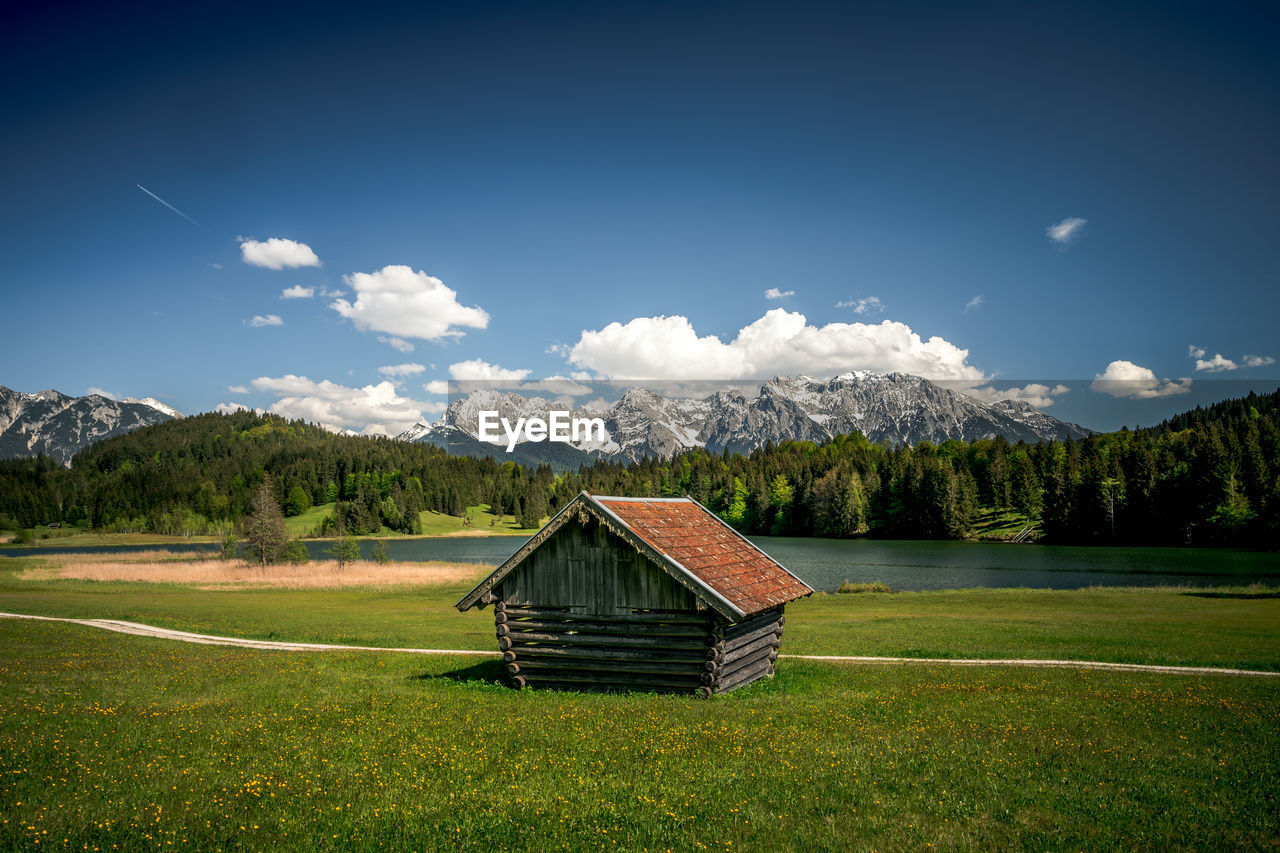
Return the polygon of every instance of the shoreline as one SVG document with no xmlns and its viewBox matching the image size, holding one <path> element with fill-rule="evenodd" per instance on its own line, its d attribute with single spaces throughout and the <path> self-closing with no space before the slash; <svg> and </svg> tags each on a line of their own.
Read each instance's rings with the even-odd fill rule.
<svg viewBox="0 0 1280 853">
<path fill-rule="evenodd" d="M 196 535 L 189 537 L 168 536 L 161 534 L 106 534 L 101 536 L 86 534 L 82 536 L 53 537 L 26 543 L 0 542 L 0 555 L 28 553 L 59 549 L 92 550 L 107 548 L 167 547 L 196 545 L 217 546 L 221 540 L 211 535 Z M 817 542 L 929 542 L 984 545 L 1000 545 L 1061 548 L 1147 549 L 1236 552 L 1266 554 L 1273 551 L 1239 545 L 1198 545 L 1151 543 L 1055 543 L 1038 540 L 1015 541 L 997 538 L 927 539 L 883 539 L 862 536 L 845 539 L 833 539 L 826 537 L 779 537 L 766 536 L 750 538 L 775 539 L 800 539 Z M 383 536 L 366 535 L 353 537 L 358 541 L 385 542 L 432 540 L 531 537 L 537 532 L 496 532 L 480 529 L 472 531 L 466 529 L 447 533 Z M 334 542 L 338 537 L 300 537 L 295 540 L 302 542 Z"/>
</svg>

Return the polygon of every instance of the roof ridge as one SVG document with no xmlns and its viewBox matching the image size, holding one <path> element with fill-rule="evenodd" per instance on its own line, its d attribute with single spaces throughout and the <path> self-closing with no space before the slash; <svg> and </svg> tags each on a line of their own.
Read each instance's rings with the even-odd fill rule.
<svg viewBox="0 0 1280 853">
<path fill-rule="evenodd" d="M 587 494 L 595 500 L 599 501 L 636 502 L 658 502 L 681 503 L 698 503 L 692 498 L 687 496 L 683 497 L 640 497 L 618 496 L 594 495 Z"/>
</svg>

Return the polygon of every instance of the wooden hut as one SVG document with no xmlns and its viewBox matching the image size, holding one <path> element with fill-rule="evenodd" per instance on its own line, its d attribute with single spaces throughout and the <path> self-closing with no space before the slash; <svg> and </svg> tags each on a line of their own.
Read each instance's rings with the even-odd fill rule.
<svg viewBox="0 0 1280 853">
<path fill-rule="evenodd" d="M 785 604 L 814 591 L 710 511 L 691 498 L 634 498 L 594 496 L 582 491 L 522 547 L 455 605 L 462 611 L 492 603 L 499 647 L 503 652 L 511 682 L 518 687 L 638 690 L 694 693 L 705 696 L 731 691 L 773 673 L 783 630 Z"/>
</svg>

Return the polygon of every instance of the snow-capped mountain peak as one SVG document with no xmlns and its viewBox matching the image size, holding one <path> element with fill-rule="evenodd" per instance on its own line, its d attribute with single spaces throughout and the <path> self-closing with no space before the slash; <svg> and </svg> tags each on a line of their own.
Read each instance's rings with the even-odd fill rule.
<svg viewBox="0 0 1280 853">
<path fill-rule="evenodd" d="M 182 419 L 184 415 L 171 407 L 152 397 L 146 397 L 141 399 L 137 399 L 132 397 L 127 397 L 121 402 L 125 403 L 145 405 L 157 410 L 175 419 Z"/>
<path fill-rule="evenodd" d="M 72 398 L 49 388 L 34 394 L 19 392 L 0 386 L 0 459 L 46 454 L 68 465 L 78 451 L 101 439 L 179 417 L 179 413 L 153 399 L 116 401 L 98 394 Z"/>
<path fill-rule="evenodd" d="M 748 452 L 769 442 L 792 440 L 822 441 L 840 433 L 861 432 L 874 442 L 913 444 L 926 440 L 937 444 L 950 439 L 970 440 L 1003 436 L 1012 442 L 1088 436 L 1090 430 L 1058 420 L 1022 402 L 1006 401 L 990 404 L 911 374 L 851 371 L 825 381 L 807 376 L 775 376 L 764 383 L 753 399 L 734 388 L 722 389 L 702 399 L 667 397 L 646 388 L 630 387 L 613 403 L 603 408 L 580 408 L 572 413 L 574 417 L 602 417 L 606 426 L 606 439 L 575 442 L 573 447 L 593 457 L 632 460 L 648 456 L 668 457 L 693 447 Z M 478 412 L 493 409 L 513 423 L 520 417 L 547 417 L 554 405 L 543 398 L 485 389 L 451 401 L 442 419 L 431 426 L 418 425 L 400 436 L 404 440 L 438 442 L 451 431 L 478 438 Z"/>
</svg>

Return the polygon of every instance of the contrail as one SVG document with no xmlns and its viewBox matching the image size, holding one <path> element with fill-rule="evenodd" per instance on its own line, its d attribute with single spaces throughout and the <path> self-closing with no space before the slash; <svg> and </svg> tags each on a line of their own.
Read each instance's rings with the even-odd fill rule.
<svg viewBox="0 0 1280 853">
<path fill-rule="evenodd" d="M 137 184 L 138 188 L 151 197 L 196 226 L 207 232 L 210 230 L 164 200 L 141 185 Z"/>
</svg>

